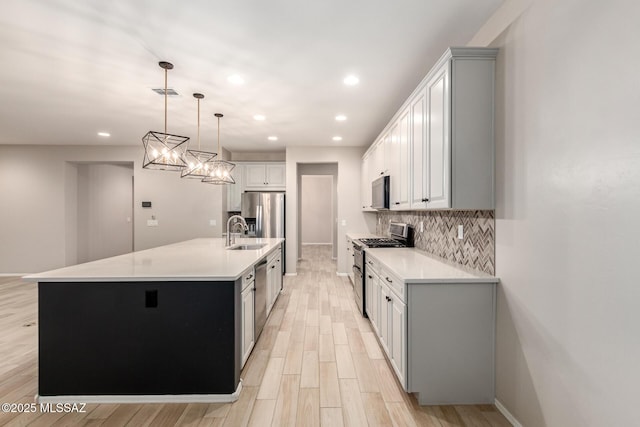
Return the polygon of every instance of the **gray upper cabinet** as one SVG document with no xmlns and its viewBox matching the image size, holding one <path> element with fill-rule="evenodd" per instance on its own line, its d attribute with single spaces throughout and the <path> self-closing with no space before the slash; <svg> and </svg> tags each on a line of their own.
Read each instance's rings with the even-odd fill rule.
<svg viewBox="0 0 640 427">
<path fill-rule="evenodd" d="M 498 50 L 491 48 L 449 48 L 423 80 L 384 129 L 380 135 L 392 134 L 391 140 L 384 157 L 392 161 L 389 171 L 392 191 L 392 209 L 410 210 L 431 209 L 494 209 L 494 126 L 495 61 Z"/>
</svg>

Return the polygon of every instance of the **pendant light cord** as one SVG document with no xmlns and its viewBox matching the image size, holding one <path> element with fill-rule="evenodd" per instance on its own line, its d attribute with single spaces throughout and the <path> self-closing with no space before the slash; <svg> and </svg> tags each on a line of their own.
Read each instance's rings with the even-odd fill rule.
<svg viewBox="0 0 640 427">
<path fill-rule="evenodd" d="M 167 81 L 168 69 L 165 68 L 165 85 L 164 90 L 165 106 L 164 125 L 164 133 L 167 134 L 167 107 L 168 103 L 167 88 Z"/>
<path fill-rule="evenodd" d="M 197 124 L 198 126 L 197 132 L 198 146 L 198 150 L 200 150 L 200 98 L 197 98 L 197 102 L 198 118 Z"/>
<path fill-rule="evenodd" d="M 217 117 L 218 123 L 217 137 L 218 141 L 218 151 L 220 158 L 220 160 L 223 160 L 223 158 L 220 146 L 220 117 Z"/>
</svg>

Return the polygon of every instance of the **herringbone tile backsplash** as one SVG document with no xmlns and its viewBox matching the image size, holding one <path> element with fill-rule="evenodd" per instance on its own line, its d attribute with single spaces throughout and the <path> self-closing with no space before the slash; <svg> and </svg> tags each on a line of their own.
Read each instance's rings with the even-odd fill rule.
<svg viewBox="0 0 640 427">
<path fill-rule="evenodd" d="M 495 223 L 493 211 L 413 211 L 409 212 L 377 212 L 379 223 L 375 232 L 379 235 L 389 236 L 389 223 L 393 221 L 411 224 L 414 228 L 416 248 L 467 267 L 493 275 L 495 271 Z M 463 225 L 465 237 L 461 240 L 457 238 L 458 225 Z M 424 221 L 424 232 L 420 233 L 420 221 Z"/>
</svg>

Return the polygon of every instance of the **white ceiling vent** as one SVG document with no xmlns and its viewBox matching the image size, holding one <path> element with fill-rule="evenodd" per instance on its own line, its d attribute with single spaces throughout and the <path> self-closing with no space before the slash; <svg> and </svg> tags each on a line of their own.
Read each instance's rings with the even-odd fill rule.
<svg viewBox="0 0 640 427">
<path fill-rule="evenodd" d="M 168 88 L 167 91 L 167 96 L 178 96 L 178 94 L 174 89 L 170 88 Z M 165 93 L 165 89 L 163 88 L 152 88 L 152 90 L 160 95 L 164 95 Z"/>
</svg>

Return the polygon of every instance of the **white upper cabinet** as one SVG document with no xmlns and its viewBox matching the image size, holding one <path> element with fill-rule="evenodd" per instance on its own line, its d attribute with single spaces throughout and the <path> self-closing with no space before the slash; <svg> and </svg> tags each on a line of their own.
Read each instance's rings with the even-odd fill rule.
<svg viewBox="0 0 640 427">
<path fill-rule="evenodd" d="M 428 180 L 427 176 L 428 168 L 427 158 L 426 129 L 425 123 L 426 117 L 426 97 L 424 89 L 416 95 L 411 101 L 410 105 L 411 113 L 411 130 L 410 159 L 412 164 L 411 179 L 412 184 L 410 205 L 412 209 L 423 209 L 427 207 L 428 197 Z"/>
<path fill-rule="evenodd" d="M 371 156 L 367 155 L 362 159 L 361 172 L 361 195 L 362 211 L 374 211 L 371 207 L 372 203 L 372 198 L 371 177 L 370 168 L 372 168 L 371 161 Z"/>
<path fill-rule="evenodd" d="M 388 167 L 391 177 L 391 209 L 474 209 L 489 210 L 494 209 L 494 135 L 493 131 L 495 79 L 495 60 L 498 50 L 491 48 L 449 48 L 382 132 L 380 140 L 392 142 L 384 149 L 383 167 Z M 379 150 L 379 143 L 365 154 L 375 157 Z"/>
<path fill-rule="evenodd" d="M 427 83 L 426 91 L 427 101 L 427 116 L 428 120 L 427 135 L 427 155 L 428 161 L 426 165 L 428 177 L 427 208 L 451 208 L 451 160 L 450 129 L 449 125 L 450 119 L 450 88 L 449 84 L 450 78 L 449 64 L 447 62 Z"/>
<path fill-rule="evenodd" d="M 390 199 L 390 209 L 401 210 L 406 210 L 410 208 L 410 202 L 409 198 L 410 190 L 410 177 L 411 165 L 409 161 L 410 131 L 410 110 L 408 106 L 401 113 L 395 124 L 391 127 L 391 149 L 388 154 L 390 161 L 390 170 L 389 168 L 391 190 Z"/>
<path fill-rule="evenodd" d="M 284 190 L 286 186 L 286 167 L 285 163 L 274 162 L 270 163 L 249 163 L 245 164 L 245 188 L 251 190 L 259 190 L 263 189 L 274 190 Z"/>
<path fill-rule="evenodd" d="M 232 211 L 234 212 L 241 211 L 241 204 L 242 194 L 244 191 L 244 164 L 236 164 L 235 168 L 232 170 L 231 175 L 236 183 L 234 184 L 225 186 L 227 190 L 227 211 Z"/>
</svg>

